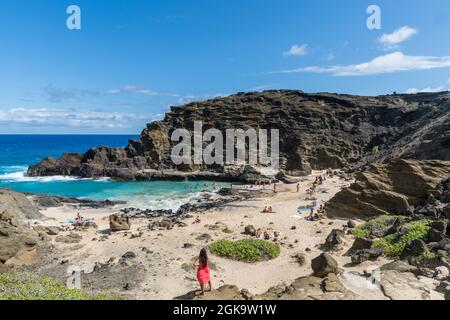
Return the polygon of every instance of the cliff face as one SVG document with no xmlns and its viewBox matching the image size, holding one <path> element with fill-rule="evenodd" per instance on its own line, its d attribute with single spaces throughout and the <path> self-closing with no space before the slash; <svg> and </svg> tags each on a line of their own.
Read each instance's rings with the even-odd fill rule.
<svg viewBox="0 0 450 320">
<path fill-rule="evenodd" d="M 342 190 L 325 205 L 328 216 L 343 217 L 349 218 L 353 217 L 370 218 L 382 215 L 392 214 L 401 215 L 426 214 L 426 216 L 436 216 L 440 210 L 444 214 L 450 214 L 450 206 L 436 205 L 439 209 L 425 207 L 420 210 L 414 210 L 427 203 L 434 206 L 437 199 L 444 203 L 450 202 L 450 192 L 448 188 L 448 180 L 450 176 L 450 161 L 429 160 L 425 161 L 409 160 L 396 160 L 386 164 L 377 163 L 370 165 L 368 169 L 356 175 L 356 182 L 349 187 Z"/>
<path fill-rule="evenodd" d="M 160 171 L 172 169 L 184 172 L 203 172 L 195 175 L 199 178 L 218 177 L 230 180 L 238 179 L 243 170 L 232 167 L 199 166 L 193 165 L 174 166 L 170 158 L 171 150 L 175 143 L 171 142 L 171 134 L 176 129 L 185 128 L 193 132 L 195 121 L 202 121 L 204 131 L 210 128 L 216 128 L 223 131 L 230 128 L 239 129 L 280 129 L 280 169 L 293 171 L 298 174 L 307 174 L 312 169 L 354 167 L 370 163 L 402 158 L 450 160 L 450 92 L 442 93 L 370 97 L 330 94 L 307 94 L 300 91 L 268 91 L 261 93 L 242 93 L 226 97 L 171 108 L 171 112 L 167 113 L 164 120 L 148 124 L 138 140 L 131 141 L 126 149 L 102 147 L 94 148 L 83 154 L 66 154 L 60 159 L 47 158 L 40 163 L 29 168 L 28 174 L 32 176 L 71 175 L 85 177 L 99 177 L 104 176 L 125 180 L 141 180 L 169 177 Z"/>
<path fill-rule="evenodd" d="M 41 219 L 42 216 L 32 203 L 24 195 L 10 190 L 0 189 L 0 271 L 2 268 L 2 264 L 7 263 L 9 259 L 14 257 L 20 259 L 20 255 L 24 255 L 34 250 L 36 246 L 41 239 L 38 233 L 27 227 L 26 220 L 32 220 Z"/>
</svg>

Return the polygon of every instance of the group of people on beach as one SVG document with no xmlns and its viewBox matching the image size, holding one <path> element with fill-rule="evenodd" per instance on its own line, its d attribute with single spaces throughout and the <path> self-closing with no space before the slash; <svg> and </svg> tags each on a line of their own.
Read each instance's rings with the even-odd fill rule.
<svg viewBox="0 0 450 320">
<path fill-rule="evenodd" d="M 332 178 L 334 174 L 332 170 L 333 169 L 329 169 L 322 175 L 316 176 L 314 181 L 313 181 L 312 185 L 307 191 L 308 194 L 312 196 L 316 191 L 317 187 L 323 184 L 327 179 L 328 178 Z M 310 211 L 309 215 L 305 218 L 308 221 L 314 221 L 318 219 L 319 219 L 320 215 L 326 214 L 325 213 L 325 208 L 323 204 L 321 204 L 319 208 L 318 208 L 316 213 L 315 211 L 317 206 L 317 202 L 315 200 L 313 204 L 313 205 L 310 206 Z M 299 192 L 299 183 L 297 186 L 297 192 Z"/>
<path fill-rule="evenodd" d="M 66 222 L 61 222 L 60 228 L 64 230 L 65 231 L 70 231 L 73 227 L 82 226 L 83 226 L 92 222 L 93 222 L 93 219 L 89 218 L 86 218 L 81 215 L 78 211 L 76 217 L 72 220 L 64 221 Z"/>
<path fill-rule="evenodd" d="M 204 183 L 202 187 L 199 183 L 195 183 L 195 185 L 191 184 L 190 183 L 188 187 L 191 192 L 200 190 L 201 187 L 205 188 L 206 190 L 211 186 L 207 183 Z M 213 191 L 217 190 L 216 182 L 214 180 L 211 185 Z"/>
<path fill-rule="evenodd" d="M 261 212 L 262 213 L 276 213 L 272 210 L 274 209 L 270 206 L 266 206 Z"/>
</svg>

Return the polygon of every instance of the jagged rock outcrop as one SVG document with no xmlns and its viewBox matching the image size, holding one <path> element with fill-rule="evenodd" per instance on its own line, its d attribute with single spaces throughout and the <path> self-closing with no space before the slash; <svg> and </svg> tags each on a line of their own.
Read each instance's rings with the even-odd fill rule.
<svg viewBox="0 0 450 320">
<path fill-rule="evenodd" d="M 271 288 L 265 293 L 258 295 L 252 295 L 246 289 L 240 291 L 238 287 L 230 285 L 225 285 L 211 292 L 207 292 L 204 296 L 186 295 L 176 299 L 212 300 L 356 300 L 361 299 L 361 297 L 347 289 L 342 283 L 337 275 L 330 273 L 324 278 L 309 276 L 299 278 L 289 285 L 279 285 Z"/>
<path fill-rule="evenodd" d="M 380 285 L 383 292 L 386 296 L 392 300 L 430 300 L 430 293 L 431 291 L 429 287 L 418 279 L 413 273 L 405 272 L 401 272 L 394 270 L 387 270 L 381 272 L 380 279 Z"/>
<path fill-rule="evenodd" d="M 370 165 L 367 170 L 356 175 L 356 182 L 349 187 L 339 192 L 326 206 L 326 211 L 329 216 L 347 217 L 355 217 L 368 218 L 379 215 L 388 214 L 412 215 L 415 207 L 423 204 L 431 194 L 440 197 L 445 195 L 436 188 L 442 180 L 450 175 L 450 161 L 442 161 L 432 160 L 428 161 L 406 160 L 396 160 L 388 164 L 382 164 L 378 163 Z"/>
<path fill-rule="evenodd" d="M 241 93 L 227 97 L 193 103 L 180 107 L 172 107 L 163 120 L 151 123 L 143 131 L 139 139 L 130 141 L 126 149 L 102 147 L 93 148 L 84 154 L 65 154 L 60 159 L 48 158 L 29 168 L 28 175 L 33 176 L 66 175 L 86 177 L 110 177 L 121 180 L 184 179 L 187 173 L 191 178 L 206 179 L 242 180 L 243 169 L 229 166 L 183 165 L 175 166 L 170 159 L 171 149 L 175 143 L 170 140 L 173 130 L 184 128 L 193 131 L 195 121 L 203 121 L 203 131 L 214 127 L 224 132 L 228 129 L 280 129 L 280 168 L 298 175 L 307 174 L 313 169 L 356 167 L 368 163 L 402 158 L 450 160 L 450 92 L 426 94 L 367 97 L 323 93 L 319 94 L 307 94 L 301 91 L 286 90 L 257 93 Z"/>
<path fill-rule="evenodd" d="M 10 190 L 0 189 L 0 264 L 8 263 L 10 259 L 15 258 L 18 262 L 22 256 L 31 256 L 30 251 L 33 251 L 41 238 L 39 233 L 28 227 L 27 220 L 33 220 L 43 218 L 38 211 L 25 195 Z"/>
<path fill-rule="evenodd" d="M 37 220 L 42 219 L 42 216 L 34 205 L 24 194 L 16 192 L 12 190 L 6 189 L 0 189 L 0 213 L 7 211 L 10 215 L 17 219 L 17 224 L 21 224 L 25 220 Z"/>
<path fill-rule="evenodd" d="M 125 204 L 125 201 L 113 201 L 107 200 L 101 201 L 86 199 L 71 198 L 41 194 L 37 195 L 30 195 L 30 199 L 35 205 L 40 210 L 53 207 L 60 207 L 66 204 L 76 204 L 81 207 L 98 208 L 110 207 L 121 204 Z"/>
<path fill-rule="evenodd" d="M 130 218 L 124 215 L 114 214 L 109 216 L 109 222 L 111 231 L 115 232 L 120 231 L 125 231 L 130 230 L 131 226 Z"/>
<path fill-rule="evenodd" d="M 301 277 L 296 280 L 289 286 L 277 286 L 270 289 L 265 293 L 255 297 L 255 299 L 268 300 L 360 300 L 361 297 L 347 289 L 342 283 L 338 276 L 330 272 L 325 278 L 321 278 L 312 276 Z"/>
<path fill-rule="evenodd" d="M 311 261 L 311 266 L 314 273 L 313 275 L 320 278 L 326 276 L 331 273 L 338 273 L 339 271 L 338 263 L 336 261 L 332 256 L 326 253 L 322 253 L 322 254 L 315 258 Z"/>
</svg>

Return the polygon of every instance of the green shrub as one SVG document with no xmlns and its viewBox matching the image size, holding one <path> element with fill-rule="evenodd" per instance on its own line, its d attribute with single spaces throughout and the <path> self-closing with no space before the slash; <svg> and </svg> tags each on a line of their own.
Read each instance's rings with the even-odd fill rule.
<svg viewBox="0 0 450 320">
<path fill-rule="evenodd" d="M 53 279 L 19 271 L 12 271 L 0 275 L 0 300 L 115 300 L 124 299 L 119 294 L 106 292 L 92 293 L 87 293 L 80 290 L 70 289 Z"/>
<path fill-rule="evenodd" d="M 419 240 L 425 238 L 431 229 L 429 220 L 418 220 L 416 221 L 408 222 L 402 226 L 401 230 L 395 233 L 376 240 L 373 243 L 373 247 L 378 248 L 383 248 L 386 255 L 393 257 L 398 257 L 409 244 L 414 240 Z"/>
<path fill-rule="evenodd" d="M 380 230 L 385 229 L 392 225 L 397 221 L 402 221 L 406 219 L 404 216 L 384 215 L 371 220 L 364 224 L 359 226 L 353 230 L 354 236 L 358 238 L 363 238 L 372 236 L 373 230 Z"/>
<path fill-rule="evenodd" d="M 264 240 L 256 239 L 244 239 L 246 240 L 232 241 L 224 240 L 218 241 L 210 245 L 210 250 L 212 254 L 219 256 L 241 261 L 252 262 L 273 259 L 279 255 L 280 249 L 278 245 Z"/>
</svg>

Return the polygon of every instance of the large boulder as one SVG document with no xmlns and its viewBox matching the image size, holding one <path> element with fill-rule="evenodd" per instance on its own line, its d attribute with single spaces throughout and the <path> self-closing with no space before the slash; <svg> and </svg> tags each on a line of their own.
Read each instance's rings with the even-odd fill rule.
<svg viewBox="0 0 450 320">
<path fill-rule="evenodd" d="M 335 248 L 339 245 L 341 245 L 344 241 L 344 236 L 345 236 L 343 231 L 338 229 L 333 229 L 327 237 L 324 244 L 324 248 L 326 249 L 330 249 Z"/>
<path fill-rule="evenodd" d="M 111 231 L 115 232 L 120 231 L 126 231 L 130 230 L 131 226 L 130 218 L 124 215 L 114 214 L 113 215 L 109 216 L 109 222 Z"/>
<path fill-rule="evenodd" d="M 428 249 L 426 245 L 422 240 L 418 239 L 414 239 L 411 243 L 406 246 L 401 255 L 401 260 L 405 260 L 411 257 L 417 257 L 423 255 L 423 254 L 428 252 Z"/>
<path fill-rule="evenodd" d="M 320 278 L 324 277 L 331 273 L 337 274 L 339 273 L 339 269 L 337 261 L 330 255 L 326 253 L 322 253 L 322 254 L 315 258 L 311 261 L 311 266 L 313 270 L 313 275 Z"/>
<path fill-rule="evenodd" d="M 256 230 L 254 226 L 252 225 L 247 225 L 244 229 L 244 234 L 252 236 L 255 236 L 257 231 Z"/>
<path fill-rule="evenodd" d="M 381 266 L 380 270 L 383 271 L 388 271 L 388 270 L 400 272 L 400 273 L 407 272 L 415 274 L 418 274 L 419 272 L 418 268 L 415 266 L 413 266 L 406 262 L 401 260 L 397 260 L 390 262 Z"/>
<path fill-rule="evenodd" d="M 441 182 L 442 178 L 450 174 L 450 161 L 443 161 L 431 160 L 427 161 L 407 160 L 397 160 L 387 164 L 377 163 L 370 165 L 368 169 L 363 172 L 357 174 L 355 183 L 348 188 L 341 190 L 326 206 L 326 211 L 329 216 L 344 217 L 355 217 L 368 218 L 380 215 L 391 214 L 411 214 L 412 207 L 418 205 L 428 198 L 429 194 L 435 192 L 436 186 Z"/>
<path fill-rule="evenodd" d="M 361 299 L 361 297 L 347 289 L 336 274 L 330 273 L 325 278 L 321 278 L 313 276 L 302 277 L 297 279 L 288 286 L 281 285 L 270 288 L 266 293 L 255 297 L 255 299 L 270 300 L 352 300 Z"/>
<path fill-rule="evenodd" d="M 24 224 L 26 220 L 39 220 L 44 218 L 40 213 L 36 207 L 25 195 L 11 190 L 5 189 L 0 189 L 0 213 L 4 213 L 6 211 L 19 222 Z"/>
<path fill-rule="evenodd" d="M 198 296 L 193 299 L 198 300 L 228 300 L 226 301 L 235 300 L 243 300 L 243 298 L 241 294 L 241 292 L 238 287 L 231 285 L 223 285 L 216 290 L 209 292 L 208 292 L 203 296 Z"/>
<path fill-rule="evenodd" d="M 369 249 L 372 247 L 373 240 L 365 238 L 356 238 L 351 248 L 349 249 L 348 253 L 350 254 L 358 250 Z"/>
<path fill-rule="evenodd" d="M 409 272 L 401 272 L 393 270 L 387 270 L 385 271 L 381 271 L 380 280 L 380 284 L 381 288 L 386 296 L 393 300 L 430 300 L 430 289 L 427 285 L 422 282 L 413 274 Z"/>
<path fill-rule="evenodd" d="M 371 260 L 375 260 L 381 256 L 383 255 L 384 251 L 382 248 L 372 248 L 370 249 L 365 249 L 359 250 L 355 252 L 351 255 L 351 260 L 353 264 L 360 264 L 366 261 Z"/>
<path fill-rule="evenodd" d="M 39 219 L 42 217 L 33 204 L 29 201 L 25 195 L 9 190 L 0 189 L 0 264 L 14 264 L 21 263 L 21 257 L 29 256 L 30 252 L 35 250 L 36 246 L 40 243 L 42 236 L 36 231 L 28 227 L 28 221 Z M 28 258 L 24 260 L 30 260 Z"/>
</svg>

